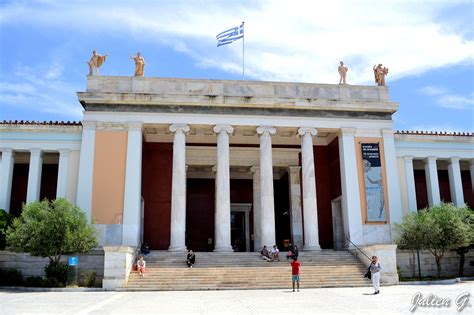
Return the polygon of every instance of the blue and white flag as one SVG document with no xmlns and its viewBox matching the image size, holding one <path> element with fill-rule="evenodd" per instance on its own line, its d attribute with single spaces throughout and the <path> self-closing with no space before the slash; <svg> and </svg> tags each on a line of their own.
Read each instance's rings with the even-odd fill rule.
<svg viewBox="0 0 474 315">
<path fill-rule="evenodd" d="M 216 37 L 218 41 L 217 46 L 218 47 L 220 46 L 229 44 L 235 41 L 244 37 L 244 23 L 241 24 L 241 25 L 222 32 L 217 35 Z"/>
</svg>

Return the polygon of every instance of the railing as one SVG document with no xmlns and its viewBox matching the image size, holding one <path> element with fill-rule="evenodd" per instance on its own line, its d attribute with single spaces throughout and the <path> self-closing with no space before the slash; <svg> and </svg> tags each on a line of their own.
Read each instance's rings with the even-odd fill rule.
<svg viewBox="0 0 474 315">
<path fill-rule="evenodd" d="M 366 254 L 356 245 L 346 236 L 346 240 L 347 240 L 359 251 L 368 259 L 371 261 L 372 261 L 372 258 L 371 258 Z"/>
</svg>

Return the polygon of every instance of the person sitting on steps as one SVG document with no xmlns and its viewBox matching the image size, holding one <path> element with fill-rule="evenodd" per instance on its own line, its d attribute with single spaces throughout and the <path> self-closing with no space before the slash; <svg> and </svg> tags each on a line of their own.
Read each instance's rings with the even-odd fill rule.
<svg viewBox="0 0 474 315">
<path fill-rule="evenodd" d="M 277 246 L 278 245 L 273 245 L 273 247 L 271 251 L 272 261 L 278 260 L 279 261 L 280 261 L 279 254 L 279 250 Z"/>
<path fill-rule="evenodd" d="M 191 250 L 189 250 L 187 256 L 187 260 L 186 262 L 189 268 L 193 268 L 193 266 L 195 262 L 195 255 L 193 251 Z"/>
<path fill-rule="evenodd" d="M 267 261 L 271 261 L 271 259 L 267 248 L 264 244 L 263 248 L 260 253 L 262 259 Z"/>
</svg>

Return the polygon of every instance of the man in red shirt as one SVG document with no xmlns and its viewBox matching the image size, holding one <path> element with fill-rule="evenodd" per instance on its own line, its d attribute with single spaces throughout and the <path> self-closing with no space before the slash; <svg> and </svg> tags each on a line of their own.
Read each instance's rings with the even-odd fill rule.
<svg viewBox="0 0 474 315">
<path fill-rule="evenodd" d="M 297 290 L 299 293 L 300 279 L 300 273 L 299 269 L 301 265 L 301 264 L 297 259 L 297 257 L 293 257 L 293 262 L 291 262 L 292 272 L 292 282 L 293 292 L 295 292 L 295 281 L 297 284 Z"/>
</svg>

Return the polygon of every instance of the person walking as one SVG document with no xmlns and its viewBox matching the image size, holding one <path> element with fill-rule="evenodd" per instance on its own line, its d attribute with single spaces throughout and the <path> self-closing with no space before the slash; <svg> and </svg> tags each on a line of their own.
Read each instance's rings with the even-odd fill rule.
<svg viewBox="0 0 474 315">
<path fill-rule="evenodd" d="M 292 284 L 293 292 L 295 292 L 295 282 L 297 285 L 297 290 L 299 293 L 300 281 L 300 271 L 299 269 L 301 265 L 302 264 L 298 261 L 297 257 L 294 257 L 292 263 L 291 261 L 292 273 Z"/>
<path fill-rule="evenodd" d="M 378 257 L 376 256 L 372 256 L 372 261 L 369 267 L 371 274 L 371 278 L 374 290 L 375 290 L 374 295 L 380 293 L 379 289 L 380 287 L 380 271 L 382 268 L 379 262 L 378 261 Z"/>
</svg>

